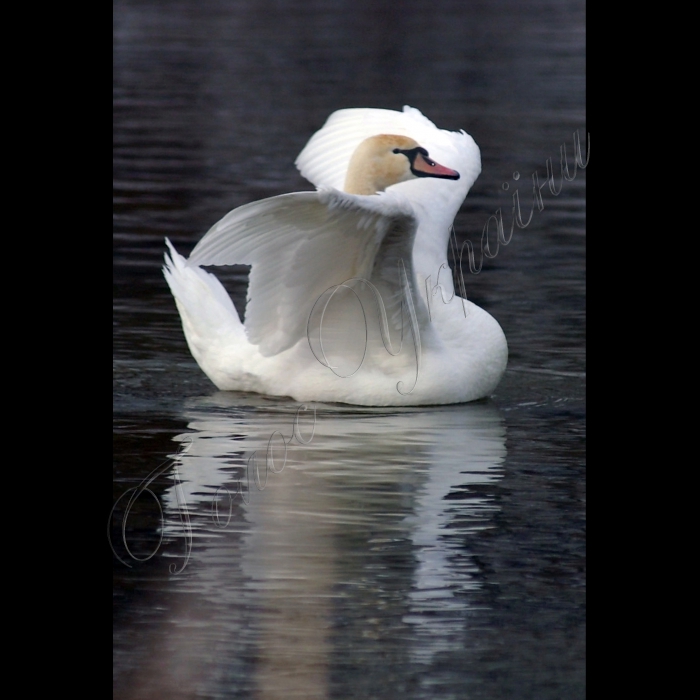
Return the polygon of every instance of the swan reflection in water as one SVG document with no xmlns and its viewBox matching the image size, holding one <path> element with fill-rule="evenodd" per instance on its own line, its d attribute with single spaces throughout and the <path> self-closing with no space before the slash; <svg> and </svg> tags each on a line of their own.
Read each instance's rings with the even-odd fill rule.
<svg viewBox="0 0 700 700">
<path fill-rule="evenodd" d="M 173 614 L 180 617 L 179 632 L 169 640 L 170 652 L 181 658 L 177 671 L 214 693 L 246 688 L 260 698 L 328 698 L 331 673 L 383 664 L 429 664 L 439 651 L 458 648 L 465 632 L 470 591 L 479 585 L 464 536 L 489 526 L 497 507 L 488 497 L 479 496 L 479 485 L 501 479 L 505 448 L 505 425 L 495 407 L 487 403 L 421 408 L 378 409 L 318 404 L 302 409 L 291 401 L 221 393 L 192 403 L 186 414 L 190 431 L 174 438 L 184 446 L 175 458 L 172 477 L 178 483 L 165 492 L 165 537 L 183 539 L 168 551 L 178 556 L 173 586 L 190 593 Z M 265 454 L 270 441 L 272 461 L 267 470 Z M 192 529 L 182 527 L 184 514 Z M 178 633 L 184 646 L 178 653 Z M 298 415 L 297 437 L 292 437 Z"/>
</svg>

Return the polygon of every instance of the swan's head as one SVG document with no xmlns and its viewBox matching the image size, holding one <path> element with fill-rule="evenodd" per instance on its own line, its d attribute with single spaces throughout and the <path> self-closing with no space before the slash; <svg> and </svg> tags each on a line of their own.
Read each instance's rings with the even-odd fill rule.
<svg viewBox="0 0 700 700">
<path fill-rule="evenodd" d="M 429 177 L 456 180 L 460 179 L 460 174 L 456 171 L 441 165 L 430 159 L 428 151 L 411 138 L 398 135 L 380 134 L 366 139 L 360 143 L 351 157 L 343 190 L 351 194 L 371 195 L 383 191 L 391 185 L 421 177 Z"/>
</svg>

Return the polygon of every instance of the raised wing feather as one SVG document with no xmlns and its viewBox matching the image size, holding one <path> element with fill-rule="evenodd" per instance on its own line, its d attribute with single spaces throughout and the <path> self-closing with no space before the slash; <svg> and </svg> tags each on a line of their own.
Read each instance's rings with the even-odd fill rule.
<svg viewBox="0 0 700 700">
<path fill-rule="evenodd" d="M 410 264 L 416 222 L 412 208 L 403 197 L 387 193 L 371 196 L 355 196 L 333 190 L 282 195 L 245 205 L 229 213 L 206 234 L 192 252 L 188 262 L 198 265 L 248 264 L 253 266 L 250 277 L 245 325 L 249 340 L 266 356 L 274 355 L 294 345 L 304 336 L 309 313 L 317 299 L 330 287 L 355 277 L 370 278 L 384 238 L 390 231 L 393 247 L 399 246 L 402 257 Z"/>
</svg>

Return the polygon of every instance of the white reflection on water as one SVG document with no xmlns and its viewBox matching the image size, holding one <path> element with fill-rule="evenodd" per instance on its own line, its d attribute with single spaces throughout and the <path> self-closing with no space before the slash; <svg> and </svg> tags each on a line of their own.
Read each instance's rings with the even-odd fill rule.
<svg viewBox="0 0 700 700">
<path fill-rule="evenodd" d="M 375 644 L 394 648 L 407 663 L 428 663 L 438 651 L 453 648 L 465 632 L 465 614 L 469 606 L 469 591 L 478 585 L 463 535 L 488 526 L 497 507 L 485 497 L 447 498 L 448 494 L 500 478 L 505 453 L 505 427 L 496 409 L 488 403 L 393 411 L 318 405 L 315 433 L 307 446 L 291 440 L 283 470 L 284 449 L 278 435 L 275 441 L 275 471 L 265 475 L 265 452 L 270 436 L 277 430 L 290 439 L 297 404 L 250 398 L 244 407 L 239 396 L 222 393 L 192 406 L 187 415 L 189 431 L 174 440 L 192 444 L 175 458 L 173 477 L 181 482 L 165 492 L 166 537 L 189 538 L 181 523 L 184 497 L 194 540 L 191 557 L 177 585 L 196 595 L 196 607 L 207 609 L 208 626 L 187 631 L 187 647 L 197 644 L 191 635 L 215 636 L 217 653 L 230 661 L 246 652 L 255 656 L 253 684 L 261 698 L 326 698 L 331 667 L 358 647 L 370 653 Z M 253 468 L 247 481 L 244 467 L 257 449 L 262 491 L 255 483 Z M 311 434 L 313 416 L 301 414 L 300 430 L 306 440 Z M 212 502 L 218 503 L 218 528 Z"/>
</svg>

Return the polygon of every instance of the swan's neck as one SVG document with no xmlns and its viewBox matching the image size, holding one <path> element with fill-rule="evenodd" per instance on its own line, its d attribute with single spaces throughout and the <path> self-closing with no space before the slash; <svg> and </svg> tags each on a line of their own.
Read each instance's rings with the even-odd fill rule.
<svg viewBox="0 0 700 700">
<path fill-rule="evenodd" d="M 408 177 L 392 172 L 388 172 L 372 163 L 368 164 L 366 163 L 360 168 L 349 169 L 346 178 L 343 190 L 349 194 L 362 195 L 371 195 L 385 191 L 386 188 L 394 184 L 410 179 L 410 172 Z"/>
</svg>

